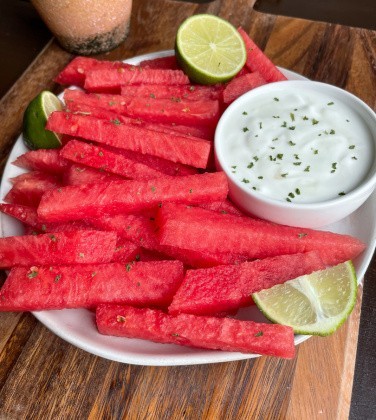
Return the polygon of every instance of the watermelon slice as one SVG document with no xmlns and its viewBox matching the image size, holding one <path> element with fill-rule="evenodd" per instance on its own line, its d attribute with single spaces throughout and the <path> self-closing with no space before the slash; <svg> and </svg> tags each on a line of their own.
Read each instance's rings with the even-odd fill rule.
<svg viewBox="0 0 376 420">
<path fill-rule="evenodd" d="M 186 313 L 201 315 L 209 315 L 236 310 L 241 307 L 250 305 L 252 301 L 251 294 L 306 274 L 326 268 L 317 251 L 307 253 L 277 256 L 230 266 L 226 265 L 207 269 L 195 270 L 188 270 L 181 286 L 177 292 L 169 309 L 169 313 L 173 314 Z"/>
<path fill-rule="evenodd" d="M 185 314 L 174 316 L 168 315 L 158 310 L 117 305 L 98 305 L 96 312 L 96 319 L 98 330 L 102 334 L 124 337 L 145 339 L 161 343 L 170 343 L 201 348 L 252 353 L 290 358 L 295 357 L 294 336 L 292 328 L 275 324 L 265 324 L 226 318 L 205 317 Z"/>
<path fill-rule="evenodd" d="M 121 68 L 130 68 L 134 66 L 124 63 L 120 61 L 101 61 L 93 58 L 87 57 L 75 57 L 58 75 L 54 80 L 57 83 L 64 85 L 74 85 L 82 87 L 84 86 L 84 84 L 87 72 L 96 69 L 100 69 L 105 70 Z"/>
<path fill-rule="evenodd" d="M 159 85 L 149 85 L 144 84 L 140 85 L 130 85 L 122 86 L 121 91 L 121 95 L 129 100 L 129 98 L 140 97 L 156 99 L 169 99 L 173 101 L 190 100 L 190 101 L 211 100 L 216 100 L 221 99 L 221 95 L 223 88 L 221 85 L 208 86 L 196 85 L 177 86 Z"/>
<path fill-rule="evenodd" d="M 47 172 L 47 173 L 59 175 L 63 174 L 68 167 L 69 163 L 59 156 L 59 149 L 41 149 L 37 150 L 29 151 L 19 156 L 12 164 L 19 167 L 33 171 Z"/>
<path fill-rule="evenodd" d="M 160 99 L 137 97 L 133 97 L 127 104 L 127 115 L 135 118 L 139 118 L 156 123 L 172 123 L 186 125 L 194 125 L 215 127 L 221 115 L 221 111 L 219 101 L 215 100 L 199 100 L 191 101 L 183 99 Z"/>
<path fill-rule="evenodd" d="M 10 204 L 0 203 L 0 211 L 3 213 L 13 217 L 25 224 L 29 226 L 35 227 L 39 226 L 38 216 L 35 208 L 27 206 L 24 206 L 16 204 Z"/>
<path fill-rule="evenodd" d="M 86 104 L 85 101 L 70 101 L 69 106 L 65 111 L 84 116 L 87 115 L 109 121 L 118 121 L 124 124 L 131 124 L 151 130 L 169 134 L 190 136 L 208 140 L 213 140 L 214 136 L 214 127 L 198 126 L 190 126 L 181 124 L 177 124 L 173 122 L 164 124 L 147 122 L 140 119 L 131 118 L 117 113 L 109 109 L 101 108 L 97 106 Z"/>
<path fill-rule="evenodd" d="M 102 263 L 111 261 L 116 247 L 117 234 L 113 232 L 85 231 L 74 230 L 76 231 L 64 232 L 51 234 L 16 236 L 0 238 L 0 268 L 8 268 L 16 265 L 21 266 L 27 266 L 33 264 L 45 265 L 50 264 L 79 264 Z"/>
<path fill-rule="evenodd" d="M 292 254 L 317 250 L 326 265 L 335 265 L 348 260 L 353 259 L 365 249 L 365 244 L 356 238 L 331 232 L 285 226 L 272 223 L 263 220 L 218 213 L 196 207 L 190 207 L 166 203 L 159 211 L 157 221 L 160 228 L 160 244 L 199 251 L 238 253 L 252 259 L 287 254 Z"/>
<path fill-rule="evenodd" d="M 288 80 L 278 69 L 272 62 L 260 49 L 249 36 L 244 30 L 243 28 L 237 28 L 244 41 L 246 48 L 247 52 L 247 56 L 246 65 L 251 72 L 258 72 L 266 82 L 274 82 Z"/>
<path fill-rule="evenodd" d="M 75 140 L 72 140 L 67 143 L 61 151 L 61 156 L 71 161 L 83 164 L 87 166 L 108 171 L 130 179 L 152 179 L 161 175 L 161 172 L 141 163 L 134 161 L 120 154 L 104 148 Z"/>
<path fill-rule="evenodd" d="M 161 203 L 170 201 L 191 204 L 196 204 L 204 202 L 225 200 L 228 192 L 227 178 L 223 172 L 216 173 L 208 173 L 178 177 L 161 177 L 157 179 L 144 181 L 115 181 L 93 185 L 69 186 L 50 191 L 44 195 L 38 208 L 38 214 L 42 221 L 65 221 L 99 217 L 105 214 L 118 214 L 124 212 L 135 212 L 155 207 Z"/>
<path fill-rule="evenodd" d="M 141 61 L 138 66 L 145 68 L 164 69 L 168 69 L 175 70 L 179 69 L 179 67 L 177 63 L 175 55 L 170 55 L 172 56 L 160 57 Z"/>
<path fill-rule="evenodd" d="M 63 185 L 75 185 L 92 184 L 104 182 L 108 182 L 116 180 L 121 180 L 124 178 L 119 176 L 105 171 L 87 167 L 80 165 L 72 164 L 66 171 L 63 178 Z"/>
<path fill-rule="evenodd" d="M 17 180 L 13 179 L 14 185 L 4 198 L 4 201 L 8 203 L 24 205 L 24 206 L 37 207 L 44 193 L 60 186 L 61 184 L 59 180 L 54 176 L 39 172 L 35 172 L 31 173 L 20 175 Z"/>
<path fill-rule="evenodd" d="M 28 311 L 52 309 L 79 308 L 92 308 L 101 303 L 113 302 L 144 306 L 148 305 L 162 307 L 169 304 L 182 279 L 183 273 L 183 265 L 177 261 L 155 261 L 155 262 L 92 264 L 85 266 L 48 266 L 16 267 L 12 269 L 0 292 L 0 311 Z"/>
<path fill-rule="evenodd" d="M 223 92 L 223 100 L 224 104 L 228 105 L 245 93 L 255 88 L 263 85 L 267 83 L 264 79 L 257 71 L 253 73 L 248 73 L 242 76 L 235 78 L 227 84 Z"/>
<path fill-rule="evenodd" d="M 81 163 L 87 166 L 116 174 L 129 179 L 136 179 L 143 180 L 156 178 L 162 175 L 179 176 L 187 175 L 197 173 L 197 169 L 150 155 L 143 155 L 139 153 L 109 147 L 92 145 L 73 139 L 67 143 L 61 151 L 61 155 L 66 159 L 75 162 Z"/>
<path fill-rule="evenodd" d="M 211 149 L 211 143 L 208 141 L 191 137 L 181 136 L 156 132 L 140 127 L 122 124 L 118 119 L 110 122 L 89 116 L 76 115 L 63 112 L 53 112 L 48 119 L 47 129 L 57 132 L 80 137 L 123 149 L 130 150 L 159 157 L 176 162 L 200 168 L 206 167 Z"/>
<path fill-rule="evenodd" d="M 131 68 L 99 69 L 94 68 L 90 71 L 86 72 L 84 87 L 87 91 L 92 92 L 115 91 L 120 91 L 121 86 L 131 84 L 150 84 L 173 85 L 185 85 L 189 84 L 189 78 L 180 70 L 159 69 L 143 68 L 135 66 Z"/>
</svg>

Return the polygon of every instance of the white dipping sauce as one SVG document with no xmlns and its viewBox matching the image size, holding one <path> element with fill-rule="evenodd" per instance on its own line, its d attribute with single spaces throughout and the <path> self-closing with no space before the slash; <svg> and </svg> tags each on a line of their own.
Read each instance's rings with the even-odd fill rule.
<svg viewBox="0 0 376 420">
<path fill-rule="evenodd" d="M 357 112 L 337 99 L 333 99 L 321 93 L 295 88 L 286 91 L 281 90 L 276 94 L 263 95 L 251 105 L 244 106 L 233 116 L 231 127 L 223 144 L 223 152 L 228 168 L 245 187 L 277 200 L 300 203 L 313 203 L 337 198 L 348 193 L 360 184 L 371 168 L 373 155 L 373 139 L 369 129 Z"/>
</svg>

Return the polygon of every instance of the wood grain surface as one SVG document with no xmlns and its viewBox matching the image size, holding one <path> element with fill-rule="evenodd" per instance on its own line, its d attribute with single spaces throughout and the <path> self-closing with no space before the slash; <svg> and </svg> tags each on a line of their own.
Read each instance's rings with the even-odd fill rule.
<svg viewBox="0 0 376 420">
<path fill-rule="evenodd" d="M 110 361 L 87 353 L 67 343 L 49 331 L 30 314 L 0 313 L 0 419 L 218 419 L 344 419 L 348 417 L 354 369 L 362 290 L 360 288 L 356 308 L 344 326 L 336 334 L 326 338 L 312 338 L 298 346 L 296 359 L 288 361 L 267 357 L 236 362 L 191 366 L 169 367 L 151 367 L 128 365 Z M 372 107 L 376 108 L 376 32 L 323 23 L 262 14 L 252 10 L 254 0 L 217 0 L 210 3 L 198 4 L 164 0 L 136 0 L 133 7 L 130 36 L 118 49 L 99 58 L 122 59 L 145 53 L 173 48 L 175 33 L 180 23 L 191 14 L 208 12 L 218 15 L 245 29 L 275 63 L 312 79 L 333 84 L 353 92 Z M 53 41 L 46 47 L 0 103 L 0 159 L 3 164 L 15 140 L 20 133 L 23 109 L 34 96 L 43 89 L 58 90 L 52 79 L 72 57 Z M 372 260 L 372 272 L 375 276 L 376 261 Z M 374 281 L 367 274 L 366 281 Z"/>
</svg>

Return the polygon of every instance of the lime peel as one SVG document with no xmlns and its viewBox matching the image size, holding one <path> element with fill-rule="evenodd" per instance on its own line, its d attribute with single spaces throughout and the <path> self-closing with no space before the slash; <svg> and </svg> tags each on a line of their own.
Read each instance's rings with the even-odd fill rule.
<svg viewBox="0 0 376 420">
<path fill-rule="evenodd" d="M 24 113 L 23 120 L 23 139 L 25 144 L 32 150 L 58 148 L 61 146 L 61 141 L 60 136 L 56 133 L 46 130 L 45 126 L 49 116 L 52 112 L 63 109 L 63 105 L 59 98 L 50 91 L 42 91 L 30 102 Z"/>
<path fill-rule="evenodd" d="M 354 267 L 351 260 L 336 266 L 294 279 L 268 289 L 263 290 L 252 295 L 254 301 L 263 314 L 271 321 L 285 325 L 291 326 L 296 334 L 327 336 L 337 330 L 345 321 L 353 309 L 356 301 L 357 291 L 357 279 Z"/>
</svg>

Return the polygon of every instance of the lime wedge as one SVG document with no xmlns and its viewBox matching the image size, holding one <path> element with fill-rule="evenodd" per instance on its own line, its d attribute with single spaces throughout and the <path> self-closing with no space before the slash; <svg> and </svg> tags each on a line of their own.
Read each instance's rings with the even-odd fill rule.
<svg viewBox="0 0 376 420">
<path fill-rule="evenodd" d="M 216 16 L 207 14 L 192 15 L 182 23 L 177 32 L 175 47 L 177 59 L 182 68 L 192 81 L 203 84 L 213 84 L 229 80 L 233 77 L 241 70 L 245 63 L 246 59 L 246 51 L 244 43 L 237 29 L 228 22 Z"/>
<path fill-rule="evenodd" d="M 33 99 L 25 110 L 23 118 L 23 138 L 26 145 L 33 150 L 44 148 L 44 149 L 57 148 L 61 146 L 61 141 L 59 135 L 53 132 L 46 130 L 45 127 L 49 115 L 54 111 L 62 109 L 63 105 L 59 98 L 51 92 L 47 91 L 43 91 Z"/>
<path fill-rule="evenodd" d="M 354 268 L 351 260 L 333 267 L 300 277 L 261 291 L 252 295 L 255 303 L 267 318 L 273 322 L 285 325 L 291 326 L 296 334 L 318 335 L 325 336 L 334 332 L 347 318 L 355 304 L 357 292 L 357 280 Z"/>
</svg>

